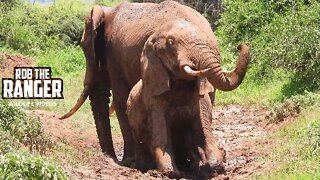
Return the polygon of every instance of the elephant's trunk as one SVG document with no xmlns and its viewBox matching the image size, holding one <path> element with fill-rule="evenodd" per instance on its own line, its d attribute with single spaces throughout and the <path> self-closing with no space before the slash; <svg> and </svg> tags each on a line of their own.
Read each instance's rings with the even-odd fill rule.
<svg viewBox="0 0 320 180">
<path fill-rule="evenodd" d="M 235 69 L 231 71 L 223 71 L 221 67 L 220 63 L 218 59 L 214 61 L 205 67 L 203 68 L 211 68 L 211 70 L 205 74 L 209 82 L 216 88 L 220 90 L 226 91 L 230 91 L 233 90 L 239 86 L 242 82 L 245 76 L 246 72 L 250 59 L 250 50 L 248 46 L 247 46 L 243 43 L 241 43 L 238 47 L 239 51 L 240 49 L 240 54 Z M 231 76 L 228 79 L 227 76 Z"/>
</svg>

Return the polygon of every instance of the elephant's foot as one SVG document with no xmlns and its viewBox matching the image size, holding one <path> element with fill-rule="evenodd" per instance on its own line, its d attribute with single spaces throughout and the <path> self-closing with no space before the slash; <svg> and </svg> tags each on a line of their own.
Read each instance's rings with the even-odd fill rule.
<svg viewBox="0 0 320 180">
<path fill-rule="evenodd" d="M 151 159 L 147 158 L 138 158 L 140 159 L 136 159 L 135 164 L 135 168 L 143 172 L 145 172 L 149 170 L 157 168 L 156 167 L 156 165 Z"/>
<path fill-rule="evenodd" d="M 155 158 L 157 165 L 157 170 L 163 174 L 169 177 L 180 177 L 181 175 L 181 173 L 175 165 L 172 160 L 170 155 L 166 152 L 165 152 L 160 148 L 155 148 L 154 152 Z"/>
<path fill-rule="evenodd" d="M 153 159 L 153 158 L 150 153 L 145 147 L 143 144 L 138 141 L 137 141 L 135 145 L 135 168 L 141 171 L 145 172 L 151 169 L 155 169 L 156 168 L 156 164 Z"/>
<path fill-rule="evenodd" d="M 130 167 L 134 167 L 135 158 L 133 157 L 125 157 L 127 158 L 123 158 L 119 164 L 122 166 Z"/>
<path fill-rule="evenodd" d="M 122 158 L 122 162 L 124 160 L 134 160 L 135 158 L 135 147 L 132 137 L 128 138 L 125 138 L 124 136 L 124 153 Z"/>
<path fill-rule="evenodd" d="M 135 160 L 135 156 L 134 143 L 131 143 L 131 139 L 130 141 L 126 140 L 124 140 L 124 153 L 120 164 L 124 166 L 131 167 L 135 166 L 134 165 Z"/>
<path fill-rule="evenodd" d="M 124 151 L 124 154 L 122 158 L 122 161 L 128 159 L 135 159 L 134 150 L 126 150 L 128 151 Z"/>
<path fill-rule="evenodd" d="M 225 172 L 225 168 L 223 163 L 216 160 L 215 161 L 211 161 L 209 164 L 209 162 L 203 166 L 202 165 L 201 170 L 203 170 L 207 172 L 213 173 L 217 173 L 220 174 Z"/>
<path fill-rule="evenodd" d="M 225 168 L 223 163 L 225 160 L 225 151 L 220 149 L 214 153 L 209 153 L 209 156 L 207 158 L 207 162 L 201 167 L 201 171 L 202 170 L 211 174 L 223 174 L 225 172 Z"/>
</svg>

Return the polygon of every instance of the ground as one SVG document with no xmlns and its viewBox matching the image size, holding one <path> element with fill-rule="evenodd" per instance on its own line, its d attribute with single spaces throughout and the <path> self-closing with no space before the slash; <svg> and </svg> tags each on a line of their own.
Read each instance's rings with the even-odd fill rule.
<svg viewBox="0 0 320 180">
<path fill-rule="evenodd" d="M 268 127 L 268 118 L 269 112 L 265 109 L 232 105 L 224 107 L 215 107 L 213 114 L 214 119 L 213 122 L 212 133 L 218 138 L 220 146 L 226 150 L 226 173 L 222 175 L 218 175 L 217 179 L 242 179 L 247 178 L 254 173 L 255 175 L 260 174 L 267 170 L 270 166 L 270 162 L 265 162 L 261 159 L 268 154 L 268 150 L 273 144 L 267 140 L 268 133 L 274 131 L 274 127 Z M 100 153 L 98 141 L 94 126 L 84 129 L 77 125 L 77 121 L 67 120 L 58 120 L 58 115 L 52 112 L 41 110 L 32 110 L 30 113 L 40 117 L 44 129 L 46 133 L 50 134 L 54 141 L 61 141 L 71 146 L 76 152 L 76 158 L 82 158 L 81 162 L 71 165 L 67 162 L 64 162 L 64 156 L 61 156 L 61 159 L 70 176 L 76 179 L 125 179 L 129 178 L 140 179 L 149 179 L 166 178 L 154 171 L 143 173 L 136 170 L 121 166 L 114 162 L 109 158 Z M 122 149 L 122 140 L 120 136 L 114 136 L 114 142 L 117 154 L 121 155 Z"/>
<path fill-rule="evenodd" d="M 1 72 L 0 73 L 0 77 L 2 77 L 6 78 L 12 76 L 14 68 L 15 67 L 22 67 L 31 66 L 33 61 L 31 60 L 33 59 L 24 56 L 18 55 L 8 54 L 4 53 L 0 53 L 0 68 Z"/>
</svg>

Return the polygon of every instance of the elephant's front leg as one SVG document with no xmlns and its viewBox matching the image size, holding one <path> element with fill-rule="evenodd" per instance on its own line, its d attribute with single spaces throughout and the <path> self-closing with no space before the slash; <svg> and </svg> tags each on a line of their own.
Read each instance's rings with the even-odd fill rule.
<svg viewBox="0 0 320 180">
<path fill-rule="evenodd" d="M 135 167 L 143 171 L 150 169 L 152 166 L 152 158 L 149 151 L 148 150 L 145 146 L 149 140 L 148 134 L 146 131 L 145 124 L 147 120 L 147 114 L 145 110 L 146 108 L 142 101 L 141 97 L 142 81 L 140 80 L 132 89 L 129 95 L 127 103 L 127 111 L 129 123 L 131 128 L 135 143 Z"/>
<path fill-rule="evenodd" d="M 170 139 L 170 131 L 167 124 L 165 117 L 165 113 L 164 108 L 160 107 L 153 107 L 150 115 L 151 115 L 149 120 L 151 124 L 151 150 L 154 156 L 155 160 L 157 164 L 157 169 L 162 172 L 171 174 L 172 172 L 175 176 L 180 174 L 174 162 L 174 158 L 171 144 Z"/>
<path fill-rule="evenodd" d="M 210 170 L 219 171 L 223 170 L 223 163 L 225 156 L 223 151 L 219 149 L 218 141 L 217 140 L 214 136 L 211 130 L 212 116 L 212 108 L 211 101 L 209 95 L 199 96 L 199 111 L 200 118 L 199 125 L 195 124 L 194 129 L 199 135 L 201 137 L 202 135 L 203 143 L 201 147 L 205 150 L 204 151 L 206 158 L 206 163 L 210 166 Z"/>
</svg>

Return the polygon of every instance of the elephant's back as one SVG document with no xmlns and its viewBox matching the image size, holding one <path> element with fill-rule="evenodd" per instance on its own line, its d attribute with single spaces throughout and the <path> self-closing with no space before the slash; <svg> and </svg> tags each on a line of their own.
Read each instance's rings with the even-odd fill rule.
<svg viewBox="0 0 320 180">
<path fill-rule="evenodd" d="M 199 13 L 195 10 L 179 3 L 174 1 L 165 1 L 159 4 L 151 3 L 131 3 L 125 2 L 116 7 L 113 25 L 113 30 L 117 35 L 117 37 L 135 36 L 139 37 L 146 36 L 146 32 L 152 33 L 158 28 L 162 25 L 170 21 L 177 20 L 184 20 L 192 23 L 205 29 L 211 29 L 210 25 L 206 19 Z M 123 36 L 119 36 L 120 33 Z"/>
<path fill-rule="evenodd" d="M 115 8 L 111 31 L 108 35 L 109 41 L 114 49 L 117 63 L 120 63 L 120 66 L 123 67 L 123 72 L 126 76 L 128 83 L 131 87 L 141 78 L 140 67 L 140 57 L 145 43 L 150 35 L 151 35 L 164 24 L 170 21 L 179 20 L 185 20 L 212 32 L 209 24 L 203 16 L 196 11 L 186 6 L 180 4 L 174 1 L 165 1 L 159 4 L 149 3 L 128 3 L 126 2 L 121 4 Z"/>
</svg>

